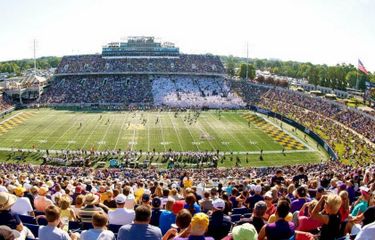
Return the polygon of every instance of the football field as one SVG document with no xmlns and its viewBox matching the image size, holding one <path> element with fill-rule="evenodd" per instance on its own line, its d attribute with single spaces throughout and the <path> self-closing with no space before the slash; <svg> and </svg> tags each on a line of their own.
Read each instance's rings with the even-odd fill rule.
<svg viewBox="0 0 375 240">
<path fill-rule="evenodd" d="M 133 150 L 145 152 L 166 152 L 170 150 L 183 152 L 194 151 L 217 151 L 242 155 L 258 155 L 262 149 L 265 154 L 279 159 L 281 155 L 288 156 L 284 161 L 313 162 L 318 161 L 324 157 L 324 153 L 316 149 L 316 144 L 309 139 L 304 139 L 303 134 L 293 130 L 290 126 L 282 126 L 276 121 L 248 111 L 218 111 L 214 110 L 197 112 L 193 111 L 180 112 L 150 111 L 115 112 L 54 110 L 50 109 L 17 110 L 0 121 L 0 150 L 9 151 L 18 149 L 33 150 L 37 149 L 44 150 L 77 150 L 82 149 L 98 151 L 115 150 Z"/>
</svg>

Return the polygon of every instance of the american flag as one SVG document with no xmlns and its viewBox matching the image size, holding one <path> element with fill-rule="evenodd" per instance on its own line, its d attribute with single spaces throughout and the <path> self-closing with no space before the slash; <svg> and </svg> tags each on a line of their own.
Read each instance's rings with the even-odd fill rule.
<svg viewBox="0 0 375 240">
<path fill-rule="evenodd" d="M 368 75 L 368 72 L 361 61 L 358 59 L 358 70 L 359 70 L 367 75 Z"/>
</svg>

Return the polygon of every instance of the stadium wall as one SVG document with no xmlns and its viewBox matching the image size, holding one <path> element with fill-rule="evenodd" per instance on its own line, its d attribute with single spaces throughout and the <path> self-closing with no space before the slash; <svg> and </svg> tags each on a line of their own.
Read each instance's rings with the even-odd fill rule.
<svg viewBox="0 0 375 240">
<path fill-rule="evenodd" d="M 319 135 L 299 123 L 280 114 L 273 112 L 269 110 L 265 109 L 255 106 L 250 106 L 250 110 L 275 118 L 276 118 L 292 126 L 305 133 L 313 139 L 321 146 L 324 148 L 333 160 L 338 160 L 338 156 L 337 155 L 334 151 L 331 146 L 329 146 L 327 142 L 322 139 Z"/>
</svg>

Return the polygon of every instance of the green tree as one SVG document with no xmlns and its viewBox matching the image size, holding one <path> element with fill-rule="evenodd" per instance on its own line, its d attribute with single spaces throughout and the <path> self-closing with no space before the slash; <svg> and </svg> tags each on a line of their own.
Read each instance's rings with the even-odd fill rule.
<svg viewBox="0 0 375 240">
<path fill-rule="evenodd" d="M 246 72 L 248 75 L 248 79 L 254 79 L 256 75 L 255 71 L 255 67 L 251 64 L 247 64 L 243 63 L 240 65 L 240 69 L 238 74 L 240 78 L 245 79 L 246 79 Z"/>
<path fill-rule="evenodd" d="M 233 56 L 229 56 L 226 60 L 225 62 L 225 66 L 227 74 L 232 77 L 235 75 L 235 70 L 237 66 L 237 62 L 235 58 Z"/>
</svg>

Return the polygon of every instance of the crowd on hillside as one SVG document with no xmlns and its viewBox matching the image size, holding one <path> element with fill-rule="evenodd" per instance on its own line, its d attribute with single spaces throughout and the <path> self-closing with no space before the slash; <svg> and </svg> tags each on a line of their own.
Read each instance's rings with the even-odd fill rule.
<svg viewBox="0 0 375 240">
<path fill-rule="evenodd" d="M 173 73 L 177 72 L 184 73 L 215 73 L 222 74 L 225 72 L 223 64 L 218 56 L 208 55 L 188 55 L 182 54 L 177 57 L 163 58 L 120 58 L 114 59 L 108 58 L 104 58 L 100 55 L 90 55 L 68 56 L 64 57 L 58 67 L 56 73 L 61 74 L 90 73 L 104 73 L 112 72 L 110 73 L 127 72 L 137 72 L 164 73 L 169 72 Z"/>
<path fill-rule="evenodd" d="M 105 104 L 121 104 L 125 105 L 140 104 L 147 104 L 152 102 L 151 88 L 151 84 L 147 76 L 142 75 L 140 76 L 130 75 L 128 76 L 114 75 L 112 76 L 90 76 L 82 77 L 74 76 L 58 78 L 51 84 L 45 93 L 41 96 L 40 103 L 44 104 L 59 103 L 82 103 Z"/>
<path fill-rule="evenodd" d="M 0 112 L 7 110 L 7 109 L 11 108 L 12 105 L 8 103 L 8 102 L 3 99 L 3 96 L 0 95 Z"/>
<path fill-rule="evenodd" d="M 153 80 L 152 90 L 155 106 L 165 106 L 177 108 L 187 108 L 191 107 L 198 108 L 222 108 L 237 109 L 245 106 L 245 104 L 240 97 L 231 92 L 230 88 L 223 78 L 207 77 L 190 77 L 192 76 L 167 77 L 161 76 L 154 79 Z"/>
<path fill-rule="evenodd" d="M 319 114 L 326 117 L 333 119 L 348 127 L 353 129 L 359 133 L 366 137 L 371 141 L 375 143 L 375 120 L 372 118 L 363 114 L 363 112 L 348 109 L 342 105 L 340 105 L 331 101 L 328 101 L 322 98 L 310 97 L 305 94 L 293 91 L 284 91 L 275 89 L 267 92 L 266 98 L 275 101 L 291 105 L 295 105 Z"/>
<path fill-rule="evenodd" d="M 353 163 L 361 163 L 375 158 L 375 147 L 363 138 L 354 133 L 353 130 L 367 138 L 371 142 L 375 143 L 375 121 L 370 117 L 358 111 L 349 109 L 341 105 L 319 98 L 313 97 L 293 91 L 282 89 L 265 87 L 248 83 L 240 82 L 233 84 L 234 90 L 238 92 L 249 105 L 256 105 L 281 114 L 294 120 L 304 125 L 322 136 L 335 150 L 341 158 Z"/>
<path fill-rule="evenodd" d="M 183 170 L 147 169 L 100 169 L 73 167 L 38 166 L 1 163 L 0 168 L 0 235 L 5 239 L 32 239 L 37 236 L 40 240 L 69 239 L 106 239 L 159 240 L 163 239 L 188 240 L 200 239 L 204 240 L 250 240 L 297 239 L 312 239 L 332 240 L 349 235 L 353 239 L 372 239 L 375 233 L 375 166 L 352 167 L 335 162 L 317 164 L 264 168 L 200 169 Z"/>
</svg>

